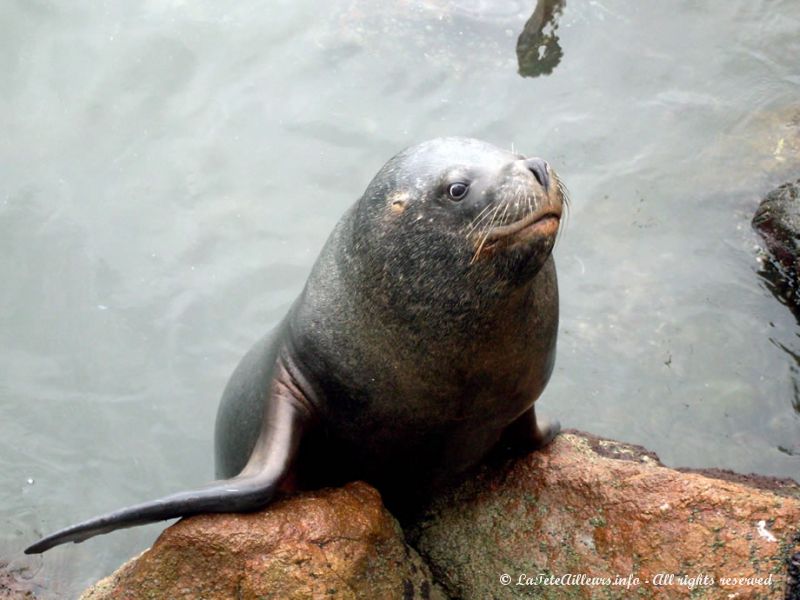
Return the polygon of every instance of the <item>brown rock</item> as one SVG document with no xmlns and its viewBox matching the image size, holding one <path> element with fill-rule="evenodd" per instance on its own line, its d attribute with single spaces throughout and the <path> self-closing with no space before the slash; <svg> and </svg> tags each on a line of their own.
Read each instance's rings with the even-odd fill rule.
<svg viewBox="0 0 800 600">
<path fill-rule="evenodd" d="M 793 575 L 800 566 L 797 532 L 800 525 L 800 502 L 790 493 L 782 495 L 734 482 L 664 468 L 655 456 L 642 448 L 586 436 L 563 434 L 549 448 L 514 461 L 484 467 L 468 481 L 432 502 L 424 518 L 408 531 L 411 540 L 448 593 L 464 600 L 475 598 L 767 598 L 800 597 L 793 584 L 786 593 L 787 563 Z M 571 575 L 584 584 L 557 585 L 557 578 Z M 736 577 L 757 579 L 738 581 L 722 579 Z M 591 585 L 587 578 L 603 580 Z M 540 585 L 528 585 L 529 577 Z M 500 581 L 507 574 L 509 584 Z"/>
<path fill-rule="evenodd" d="M 276 598 L 354 598 L 379 599 L 445 598 L 445 592 L 458 599 L 551 598 L 784 598 L 800 600 L 800 554 L 797 533 L 800 522 L 800 489 L 795 482 L 726 472 L 684 473 L 664 467 L 653 453 L 639 447 L 574 432 L 561 435 L 549 448 L 516 460 L 497 459 L 478 470 L 467 481 L 437 498 L 407 533 L 429 566 L 405 543 L 397 522 L 383 507 L 376 491 L 364 483 L 352 483 L 343 488 L 302 494 L 248 515 L 225 514 L 189 518 L 167 529 L 152 548 L 85 593 L 82 600 L 192 598 Z"/>
<path fill-rule="evenodd" d="M 258 513 L 203 515 L 186 519 L 167 529 L 150 549 L 83 594 L 82 600 L 175 599 L 239 599 L 272 598 L 280 600 L 330 598 L 354 599 L 359 598 L 444 598 L 417 554 L 405 544 L 399 525 L 383 506 L 377 491 L 363 483 L 351 483 L 342 488 L 301 494 L 288 500 L 280 501 Z"/>
</svg>

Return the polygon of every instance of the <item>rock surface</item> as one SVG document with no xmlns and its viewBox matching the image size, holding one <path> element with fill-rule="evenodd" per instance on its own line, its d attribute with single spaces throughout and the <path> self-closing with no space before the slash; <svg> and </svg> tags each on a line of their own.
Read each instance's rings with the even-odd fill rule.
<svg viewBox="0 0 800 600">
<path fill-rule="evenodd" d="M 774 296 L 791 310 L 800 322 L 800 179 L 795 182 L 783 184 L 768 194 L 761 202 L 751 222 L 763 239 L 766 249 L 766 254 L 761 263 L 758 273 Z"/>
<path fill-rule="evenodd" d="M 799 270 L 800 260 L 800 178 L 796 182 L 783 184 L 768 194 L 762 201 L 753 218 L 753 226 L 761 235 L 764 239 L 768 250 L 771 255 L 782 267 L 796 276 Z"/>
<path fill-rule="evenodd" d="M 515 460 L 497 459 L 478 470 L 467 481 L 434 500 L 417 522 L 407 527 L 408 538 L 427 563 L 405 543 L 400 527 L 382 505 L 378 493 L 363 482 L 336 489 L 301 494 L 275 504 L 262 512 L 243 515 L 206 515 L 187 519 L 167 529 L 152 548 L 85 593 L 83 600 L 151 598 L 398 598 L 557 598 L 800 598 L 793 578 L 800 574 L 800 488 L 791 481 L 714 472 L 712 478 L 700 473 L 684 473 L 662 466 L 655 455 L 639 447 L 567 432 L 545 450 Z"/>
<path fill-rule="evenodd" d="M 568 433 L 560 436 L 548 449 L 500 466 L 485 467 L 478 475 L 433 503 L 424 519 L 409 531 L 409 537 L 447 592 L 460 598 L 656 598 L 783 598 L 788 561 L 800 548 L 795 537 L 800 523 L 798 487 L 785 481 L 775 487 L 783 495 L 694 473 L 682 473 L 662 466 L 655 455 L 635 446 Z M 557 578 L 569 575 L 585 584 L 558 585 Z M 724 577 L 762 578 L 762 583 L 725 581 Z M 591 577 L 607 581 L 590 583 Z M 755 478 L 757 484 L 770 478 Z"/>
<path fill-rule="evenodd" d="M 398 524 L 383 506 L 377 491 L 363 483 L 351 483 L 342 488 L 301 494 L 289 500 L 276 502 L 267 510 L 255 513 L 203 515 L 183 520 L 167 529 L 151 548 L 84 593 L 81 600 L 173 599 L 192 598 L 207 600 L 272 598 L 279 600 L 314 598 L 371 598 L 436 599 L 445 598 L 432 581 L 429 571 L 416 553 L 405 544 Z"/>
</svg>

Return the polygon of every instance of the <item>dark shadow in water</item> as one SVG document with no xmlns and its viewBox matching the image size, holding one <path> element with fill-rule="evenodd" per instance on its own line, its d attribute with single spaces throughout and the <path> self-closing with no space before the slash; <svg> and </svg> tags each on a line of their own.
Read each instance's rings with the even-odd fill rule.
<svg viewBox="0 0 800 600">
<path fill-rule="evenodd" d="M 796 275 L 788 270 L 780 263 L 767 256 L 758 270 L 757 273 L 762 280 L 765 286 L 781 304 L 785 305 L 794 315 L 800 326 L 800 292 Z"/>
<path fill-rule="evenodd" d="M 551 74 L 561 60 L 563 52 L 556 34 L 558 27 L 558 19 L 561 15 L 567 0 L 539 0 L 533 14 L 526 23 L 517 41 L 516 51 L 518 60 L 518 72 L 523 77 L 534 77 Z"/>
<path fill-rule="evenodd" d="M 767 257 L 757 272 L 766 287 L 780 303 L 786 306 L 793 314 L 800 327 L 800 293 L 797 278 L 791 274 L 780 264 Z M 793 363 L 791 367 L 792 387 L 792 406 L 795 412 L 800 416 L 800 355 L 797 350 L 790 347 L 771 336 L 770 341 L 788 355 Z M 778 450 L 791 455 L 800 455 L 800 446 L 789 449 L 779 446 Z M 799 342 L 800 336 L 796 336 Z"/>
<path fill-rule="evenodd" d="M 798 370 L 797 366 L 792 368 L 793 380 L 793 393 L 792 404 L 795 411 L 800 415 L 800 387 L 798 384 Z M 800 362 L 798 355 L 793 353 L 789 352 L 795 359 L 796 361 Z"/>
<path fill-rule="evenodd" d="M 800 356 L 784 345 L 771 338 L 771 341 L 779 347 L 791 357 L 795 361 L 795 365 L 790 368 L 792 385 L 792 407 L 797 415 L 800 415 L 800 383 L 798 383 L 800 376 Z M 779 445 L 776 447 L 781 452 L 790 456 L 800 456 L 800 441 L 789 446 Z"/>
<path fill-rule="evenodd" d="M 765 286 L 779 302 L 787 307 L 793 314 L 798 325 L 800 325 L 800 179 L 794 182 L 787 182 L 768 193 L 760 203 L 752 220 L 752 225 L 762 238 L 765 249 L 765 256 L 758 273 Z M 795 412 L 800 414 L 800 386 L 798 378 L 800 374 L 800 356 L 797 349 L 800 345 L 791 348 L 774 337 L 769 340 L 786 353 L 793 361 L 791 372 L 793 390 L 792 403 Z M 800 445 L 790 449 L 779 447 L 782 452 L 793 455 L 800 455 Z M 800 335 L 795 334 L 796 338 L 800 339 Z"/>
</svg>

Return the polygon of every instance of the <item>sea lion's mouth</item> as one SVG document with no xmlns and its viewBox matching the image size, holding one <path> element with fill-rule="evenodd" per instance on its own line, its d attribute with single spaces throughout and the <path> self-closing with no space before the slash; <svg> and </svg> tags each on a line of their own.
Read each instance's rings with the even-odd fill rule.
<svg viewBox="0 0 800 600">
<path fill-rule="evenodd" d="M 507 225 L 493 227 L 486 237 L 485 243 L 489 244 L 505 239 L 513 240 L 552 235 L 557 231 L 561 217 L 561 208 L 553 206 L 548 206 L 534 212 L 518 220 Z"/>
<path fill-rule="evenodd" d="M 538 190 L 530 188 L 531 180 L 517 181 L 518 186 L 506 186 L 498 195 L 505 200 L 486 207 L 471 224 L 468 233 L 476 246 L 469 265 L 475 264 L 484 255 L 490 256 L 509 251 L 516 256 L 521 251 L 531 250 L 529 252 L 549 251 L 555 242 L 561 223 L 562 212 L 568 207 L 568 192 L 558 178 L 551 172 L 550 191 L 543 196 L 538 196 Z M 497 220 L 498 212 L 501 216 Z"/>
</svg>

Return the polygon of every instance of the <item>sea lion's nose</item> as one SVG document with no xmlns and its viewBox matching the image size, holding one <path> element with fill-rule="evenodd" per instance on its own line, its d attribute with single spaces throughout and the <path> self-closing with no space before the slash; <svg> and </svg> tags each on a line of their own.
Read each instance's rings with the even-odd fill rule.
<svg viewBox="0 0 800 600">
<path fill-rule="evenodd" d="M 550 180 L 548 163 L 544 160 L 540 158 L 531 158 L 525 160 L 525 165 L 533 174 L 539 183 L 544 189 L 547 192 L 549 188 Z"/>
</svg>

